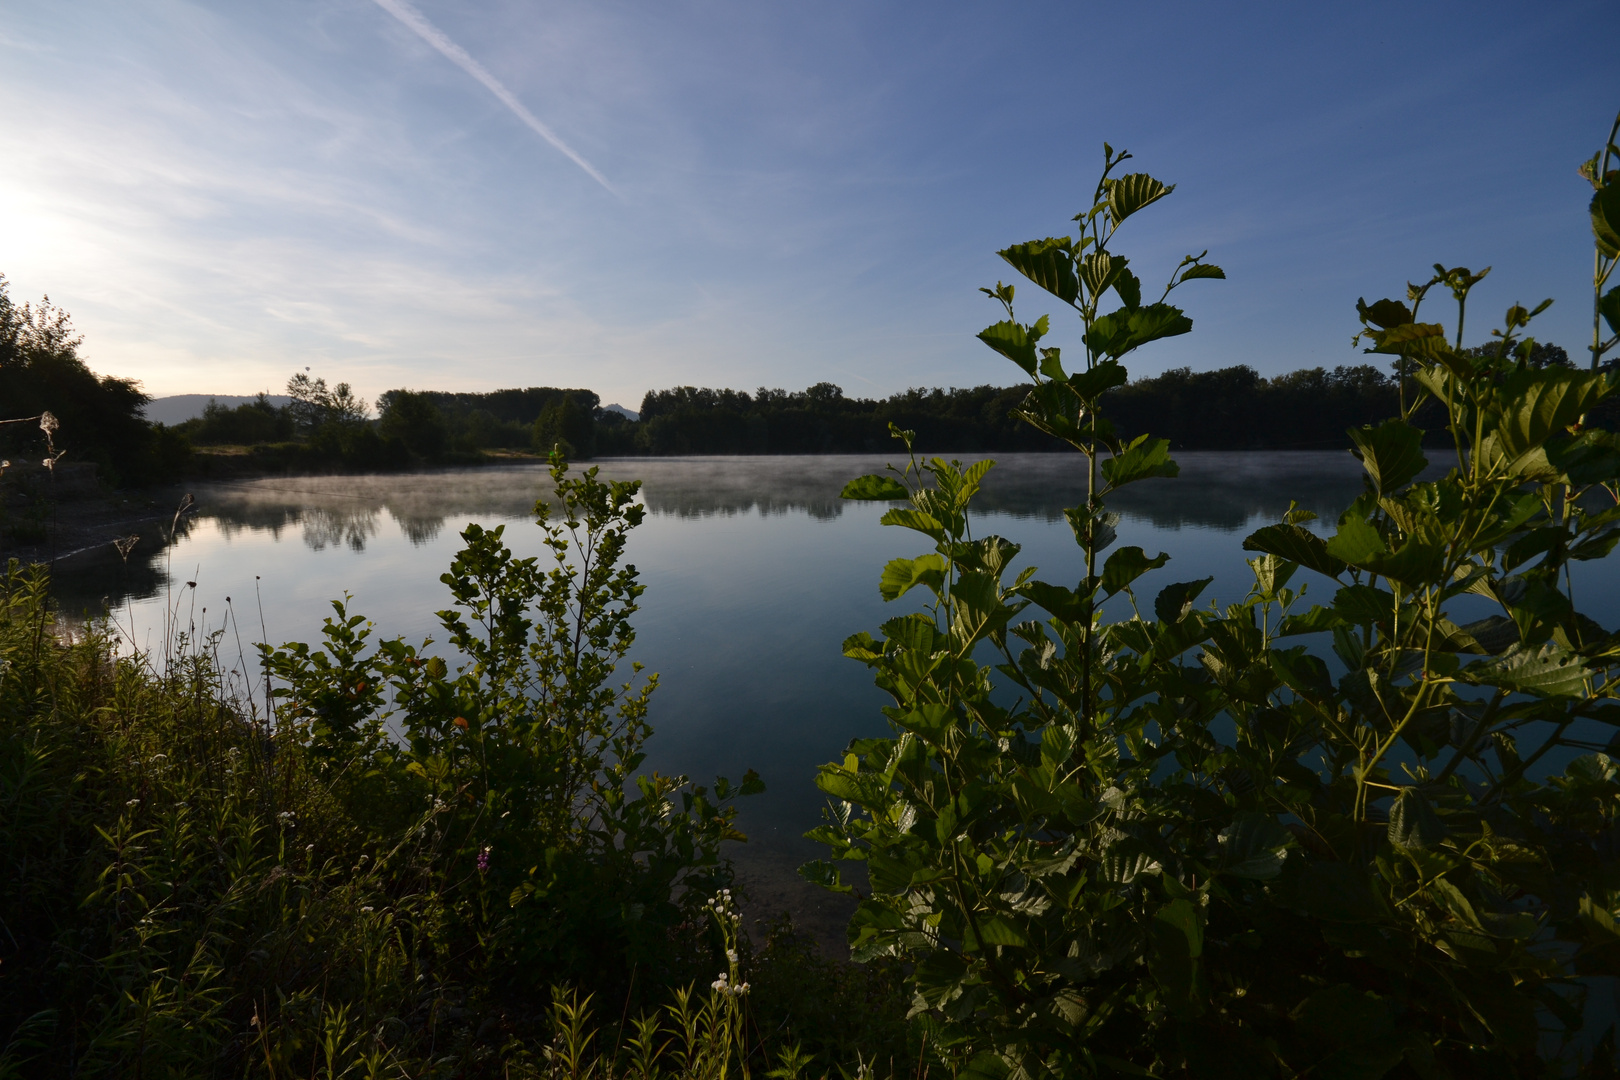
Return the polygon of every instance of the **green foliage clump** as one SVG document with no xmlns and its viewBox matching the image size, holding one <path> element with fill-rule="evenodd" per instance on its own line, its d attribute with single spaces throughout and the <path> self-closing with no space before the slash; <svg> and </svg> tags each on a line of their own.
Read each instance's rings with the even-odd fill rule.
<svg viewBox="0 0 1620 1080">
<path fill-rule="evenodd" d="M 211 400 L 201 416 L 178 425 L 195 445 L 247 445 L 292 441 L 296 426 L 290 412 L 273 404 L 265 393 L 259 393 L 254 400 L 230 408 Z"/>
<path fill-rule="evenodd" d="M 263 648 L 258 663 L 223 664 L 221 633 L 199 641 L 177 633 L 158 659 L 120 652 L 105 625 L 70 632 L 51 619 L 44 572 L 12 565 L 0 583 L 0 987 L 0 1076 L 269 1075 L 453 1076 L 549 1071 L 555 1025 L 554 982 L 659 1018 L 669 988 L 711 972 L 724 927 L 705 902 L 730 881 L 720 842 L 735 837 L 733 799 L 760 789 L 757 778 L 705 787 L 642 771 L 652 677 L 616 681 L 641 587 L 622 557 L 626 534 L 641 520 L 635 485 L 569 476 L 557 463 L 555 503 L 536 506 L 552 560 L 515 559 L 497 531 L 471 526 L 446 580 L 453 606 L 441 613 L 447 648 L 374 640 L 372 626 L 338 602 L 318 644 Z M 692 1014 L 742 1008 L 719 993 L 683 998 Z M 247 707 L 248 684 L 272 687 L 270 713 Z M 744 1052 L 735 1025 L 707 1054 Z"/>
<path fill-rule="evenodd" d="M 432 461 L 478 460 L 484 450 L 534 450 L 546 456 L 559 444 L 570 459 L 587 459 L 599 452 L 624 452 L 611 436 L 600 438 L 604 429 L 618 430 L 624 418 L 600 408 L 598 396 L 590 390 L 531 387 L 524 389 L 505 389 L 486 393 L 392 390 L 379 396 L 380 429 L 385 438 L 400 438 L 420 457 Z"/>
<path fill-rule="evenodd" d="M 1575 608 L 1574 567 L 1608 557 L 1620 537 L 1620 438 L 1581 422 L 1618 388 L 1614 374 L 1533 363 L 1535 343 L 1520 336 L 1535 313 L 1514 304 L 1489 354 L 1465 355 L 1460 332 L 1468 291 L 1483 275 L 1445 266 L 1407 298 L 1360 305 L 1373 352 L 1396 356 L 1411 380 L 1396 418 L 1349 432 L 1366 472 L 1365 493 L 1324 529 L 1298 510 L 1247 538 L 1255 582 L 1235 604 L 1199 603 L 1212 578 L 1141 588 L 1168 557 L 1119 546 L 1106 496 L 1129 484 L 1178 474 L 1164 438 L 1119 436 L 1101 402 L 1128 378 L 1120 360 L 1139 346 L 1192 328 L 1168 296 L 1188 280 L 1225 276 L 1197 255 L 1184 259 L 1154 303 L 1112 243 L 1121 224 L 1173 189 L 1145 174 L 1111 175 L 1128 156 L 1111 152 L 1078 235 L 1014 245 L 1000 253 L 1024 277 L 1072 307 L 1083 329 L 1079 365 L 1045 344 L 1050 320 L 1017 321 L 1012 285 L 985 289 L 1007 312 L 979 337 L 1032 378 L 1021 416 L 1082 453 L 1089 496 L 1066 514 L 1079 550 L 1072 585 L 1013 571 L 1017 545 L 972 531 L 971 502 L 992 462 L 921 461 L 849 484 L 845 497 L 900 502 L 882 520 L 927 536 L 933 550 L 884 567 L 883 596 L 923 595 L 925 608 L 844 643 L 891 697 L 892 738 L 856 740 L 817 780 L 836 803 L 814 838 L 865 867 L 871 884 L 848 930 L 854 957 L 910 963 L 914 1013 L 942 1062 L 959 1076 L 1415 1077 L 1613 1075 L 1616 1028 L 1601 1006 L 1603 982 L 1620 975 L 1620 766 L 1611 755 L 1620 718 L 1620 638 Z M 1433 478 L 1414 417 L 1429 408 L 1443 421 L 1454 466 Z M 1458 338 L 1416 318 L 1424 292 L 1443 283 L 1458 300 Z M 850 892 L 833 863 L 811 863 L 806 876 Z"/>
</svg>

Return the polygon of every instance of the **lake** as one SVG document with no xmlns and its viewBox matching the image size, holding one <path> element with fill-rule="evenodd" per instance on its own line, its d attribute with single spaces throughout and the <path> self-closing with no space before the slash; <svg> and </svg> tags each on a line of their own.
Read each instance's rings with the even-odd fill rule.
<svg viewBox="0 0 1620 1080">
<path fill-rule="evenodd" d="M 883 456 L 611 459 L 597 462 L 604 477 L 642 480 L 647 519 L 631 536 L 627 553 L 645 585 L 634 656 L 662 677 L 650 713 L 656 730 L 647 767 L 707 780 L 758 770 L 769 791 L 744 803 L 740 825 L 751 839 L 732 853 L 761 907 L 792 908 L 830 934 L 840 907 L 796 878 L 794 867 L 821 852 L 800 835 L 817 824 L 823 799 L 811 781 L 817 764 L 837 758 L 850 738 L 887 731 L 867 668 L 840 655 L 841 641 L 900 612 L 881 600 L 876 583 L 886 560 L 927 551 L 925 537 L 878 523 L 886 504 L 843 502 L 837 495 L 847 479 L 885 467 Z M 449 566 L 466 522 L 507 526 L 506 541 L 522 556 L 542 552 L 529 509 L 550 485 L 543 466 L 521 465 L 376 476 L 277 478 L 195 487 L 199 510 L 188 532 L 170 549 L 59 576 L 57 592 L 69 610 L 106 603 L 141 646 L 161 645 L 164 607 L 173 603 L 200 627 L 223 627 L 227 596 L 240 626 L 227 626 L 225 650 L 233 660 L 237 642 L 315 640 L 332 598 L 352 593 L 351 612 L 370 616 L 383 636 L 442 637 L 433 613 L 450 602 L 439 577 Z M 1293 499 L 1330 521 L 1361 491 L 1361 466 L 1345 452 L 1231 453 L 1181 453 L 1181 478 L 1136 484 L 1110 503 L 1121 515 L 1118 543 L 1171 554 L 1171 564 L 1146 580 L 1149 597 L 1166 583 L 1215 576 L 1204 598 L 1241 599 L 1251 579 L 1241 541 L 1251 530 L 1278 519 Z M 1076 455 L 1001 455 L 985 482 L 975 535 L 996 532 L 1024 546 L 1020 561 L 1038 566 L 1047 580 L 1071 583 L 1082 574 L 1082 560 L 1061 511 L 1084 498 L 1083 459 Z M 1596 617 L 1613 605 L 1586 603 Z"/>
</svg>

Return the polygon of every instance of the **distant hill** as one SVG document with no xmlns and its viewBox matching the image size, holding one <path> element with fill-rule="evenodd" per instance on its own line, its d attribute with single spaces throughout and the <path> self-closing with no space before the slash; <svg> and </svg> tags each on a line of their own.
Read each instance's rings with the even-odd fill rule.
<svg viewBox="0 0 1620 1080">
<path fill-rule="evenodd" d="M 155 398 L 145 406 L 145 416 L 148 421 L 172 426 L 202 415 L 209 402 L 214 401 L 223 407 L 230 408 L 255 400 L 256 395 L 228 395 L 184 394 Z M 271 395 L 267 398 L 273 406 L 280 407 L 289 403 L 291 399 L 283 395 Z"/>
<path fill-rule="evenodd" d="M 615 412 L 623 416 L 632 421 L 639 421 L 639 413 L 620 404 L 614 403 L 603 407 L 604 411 Z"/>
</svg>

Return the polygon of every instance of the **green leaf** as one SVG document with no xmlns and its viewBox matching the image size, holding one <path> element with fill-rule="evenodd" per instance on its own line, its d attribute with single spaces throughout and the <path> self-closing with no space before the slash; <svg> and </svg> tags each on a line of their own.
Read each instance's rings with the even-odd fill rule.
<svg viewBox="0 0 1620 1080">
<path fill-rule="evenodd" d="M 1368 332 L 1376 345 L 1368 352 L 1414 356 L 1436 356 L 1446 349 L 1446 332 L 1443 324 L 1425 324 L 1408 322 L 1385 330 Z"/>
<path fill-rule="evenodd" d="M 848 894 L 854 894 L 855 888 L 842 884 L 838 868 L 832 864 L 823 860 L 813 860 L 799 867 L 798 874 L 803 880 L 833 892 Z"/>
<path fill-rule="evenodd" d="M 1586 694 L 1585 681 L 1593 675 L 1580 657 L 1561 645 L 1550 641 L 1536 647 L 1515 645 L 1497 657 L 1468 665 L 1458 672 L 1458 677 L 1472 683 L 1543 696 L 1577 697 Z"/>
<path fill-rule="evenodd" d="M 1026 597 L 1061 621 L 1076 624 L 1083 624 L 1086 618 L 1089 605 L 1086 597 L 1072 590 L 1043 582 L 1035 581 L 1024 584 L 1017 590 L 1018 594 Z"/>
<path fill-rule="evenodd" d="M 1126 258 L 1105 252 L 1095 252 L 1081 259 L 1080 275 L 1090 296 L 1098 297 L 1113 285 L 1116 278 L 1125 268 L 1128 262 Z"/>
<path fill-rule="evenodd" d="M 1384 541 L 1375 527 L 1363 518 L 1352 514 L 1342 521 L 1336 534 L 1325 543 L 1327 554 L 1352 566 L 1364 564 L 1373 557 L 1388 553 Z"/>
<path fill-rule="evenodd" d="M 1420 535 L 1412 535 L 1394 553 L 1369 557 L 1365 564 L 1366 568 L 1413 589 L 1433 581 L 1441 575 L 1444 563 L 1445 547 Z"/>
<path fill-rule="evenodd" d="M 1337 589 L 1334 597 L 1333 610 L 1344 622 L 1355 625 L 1390 624 L 1395 614 L 1395 596 L 1387 590 L 1364 584 L 1354 584 Z"/>
<path fill-rule="evenodd" d="M 1172 336 L 1176 336 L 1190 332 L 1193 325 L 1192 320 L 1184 315 L 1181 309 L 1165 303 L 1155 303 L 1129 312 L 1128 324 L 1130 335 L 1128 348 L 1135 348 L 1152 341 Z"/>
<path fill-rule="evenodd" d="M 1574 424 L 1608 393 L 1607 376 L 1599 372 L 1547 368 L 1540 370 L 1515 371 L 1505 382 L 1502 391 L 1504 402 L 1501 421 L 1495 433 L 1506 457 L 1516 458 L 1542 446 L 1549 438 Z"/>
<path fill-rule="evenodd" d="M 1111 490 L 1139 480 L 1156 477 L 1171 478 L 1179 476 L 1179 467 L 1169 456 L 1169 440 L 1142 435 L 1132 441 L 1121 453 L 1103 460 L 1101 468 Z"/>
<path fill-rule="evenodd" d="M 1088 403 L 1093 402 L 1105 392 L 1128 382 L 1128 374 L 1125 367 L 1113 359 L 1105 359 L 1096 363 L 1088 370 L 1076 373 L 1068 377 L 1068 382 L 1078 397 Z"/>
<path fill-rule="evenodd" d="M 1110 214 L 1117 225 L 1139 210 L 1171 193 L 1175 185 L 1167 185 L 1145 173 L 1135 173 L 1104 181 Z"/>
<path fill-rule="evenodd" d="M 1222 873 L 1241 878 L 1267 880 L 1276 877 L 1282 870 L 1284 852 L 1293 844 L 1293 839 L 1273 815 L 1246 811 L 1235 815 L 1232 824 L 1220 833 L 1221 857 L 1220 869 Z"/>
<path fill-rule="evenodd" d="M 1184 1014 L 1198 1012 L 1195 991 L 1197 979 L 1197 961 L 1202 952 L 1203 928 L 1199 911 L 1189 899 L 1174 899 L 1156 911 L 1149 927 L 1154 948 L 1150 966 L 1153 975 L 1164 989 L 1166 1002 L 1173 1011 Z"/>
<path fill-rule="evenodd" d="M 1344 571 L 1345 563 L 1331 554 L 1322 538 L 1296 524 L 1279 524 L 1264 527 L 1247 537 L 1242 546 L 1246 550 L 1273 554 L 1330 577 L 1336 577 Z"/>
<path fill-rule="evenodd" d="M 945 558 L 938 554 L 927 554 L 914 559 L 898 558 L 890 561 L 885 567 L 880 580 L 880 592 L 884 599 L 890 601 L 895 600 L 917 585 L 925 585 L 938 594 L 943 588 L 947 564 Z"/>
<path fill-rule="evenodd" d="M 894 525 L 913 529 L 938 540 L 943 540 L 945 535 L 941 523 L 931 515 L 913 509 L 903 508 L 894 508 L 885 512 L 879 523 L 885 525 Z"/>
<path fill-rule="evenodd" d="M 1326 632 L 1343 625 L 1343 621 L 1333 609 L 1319 605 L 1313 605 L 1309 610 L 1301 614 L 1286 616 L 1277 630 L 1277 636 L 1286 636 L 1302 634 Z"/>
<path fill-rule="evenodd" d="M 1620 285 L 1617 285 L 1604 294 L 1599 304 L 1599 310 L 1612 332 L 1620 335 Z"/>
<path fill-rule="evenodd" d="M 1291 690 L 1302 697 L 1313 700 L 1323 700 L 1331 697 L 1333 686 L 1327 667 L 1321 659 L 1308 652 L 1304 645 L 1286 649 L 1272 649 L 1266 655 L 1268 665 L 1274 674 Z"/>
<path fill-rule="evenodd" d="M 1111 596 L 1126 588 L 1147 571 L 1163 567 L 1170 557 L 1164 552 L 1150 559 L 1140 547 L 1132 546 L 1118 549 L 1109 556 L 1105 563 L 1100 585 L 1106 596 Z"/>
<path fill-rule="evenodd" d="M 1382 299 L 1369 306 L 1364 300 L 1358 297 L 1357 306 L 1358 313 L 1363 321 L 1383 329 L 1387 329 L 1413 323 L 1412 311 L 1403 303 L 1390 299 Z"/>
<path fill-rule="evenodd" d="M 1063 380 L 1067 377 L 1061 361 L 1061 350 L 1056 347 L 1044 347 L 1040 349 L 1041 359 L 1039 367 L 1041 374 L 1052 380 Z"/>
<path fill-rule="evenodd" d="M 1023 325 L 1010 320 L 1002 320 L 977 334 L 978 339 L 1017 364 L 1028 374 L 1033 376 L 1037 369 L 1036 345 Z"/>
<path fill-rule="evenodd" d="M 1083 340 L 1094 353 L 1117 358 L 1142 345 L 1157 339 L 1189 333 L 1193 324 L 1180 309 L 1166 303 L 1156 303 L 1138 308 L 1122 308 L 1097 318 Z"/>
<path fill-rule="evenodd" d="M 1438 845 L 1447 834 L 1447 830 L 1429 802 L 1417 789 L 1408 787 L 1402 789 L 1393 802 L 1389 813 L 1388 836 L 1391 843 L 1400 848 L 1430 848 Z"/>
<path fill-rule="evenodd" d="M 880 475 L 865 475 L 849 481 L 842 490 L 840 497 L 845 499 L 873 501 L 896 501 L 909 499 L 910 493 L 905 486 L 892 477 Z"/>
<path fill-rule="evenodd" d="M 1161 590 L 1155 600 L 1155 613 L 1161 622 L 1170 623 L 1180 622 L 1187 615 L 1196 599 L 1213 580 L 1213 576 L 1187 582 L 1174 583 Z"/>
<path fill-rule="evenodd" d="M 1022 930 L 1009 920 L 996 915 L 986 916 L 981 915 L 965 928 L 963 947 L 966 952 L 976 951 L 984 945 L 1024 947 L 1030 943 Z"/>
<path fill-rule="evenodd" d="M 1014 245 L 999 252 L 1000 256 L 1031 281 L 1057 296 L 1066 303 L 1072 304 L 1078 296 L 1079 284 L 1069 249 L 1069 237 L 1053 238 Z"/>
<path fill-rule="evenodd" d="M 1125 308 L 1129 310 L 1137 310 L 1141 304 L 1141 287 L 1139 279 L 1127 269 L 1121 271 L 1117 276 L 1114 282 L 1115 290 Z"/>
<path fill-rule="evenodd" d="M 1356 455 L 1362 462 L 1377 491 L 1382 495 L 1392 494 L 1416 477 L 1428 463 L 1421 450 L 1422 431 L 1401 420 L 1391 419 L 1378 425 L 1350 429 L 1347 433 L 1356 447 Z"/>
<path fill-rule="evenodd" d="M 1620 185 L 1609 183 L 1595 192 L 1589 204 L 1592 229 L 1599 248 L 1605 257 L 1613 258 L 1620 254 Z"/>
<path fill-rule="evenodd" d="M 1180 281 L 1185 281 L 1197 279 L 1225 279 L 1226 275 L 1220 267 L 1212 264 L 1204 264 L 1200 263 L 1189 267 L 1180 273 Z"/>
</svg>

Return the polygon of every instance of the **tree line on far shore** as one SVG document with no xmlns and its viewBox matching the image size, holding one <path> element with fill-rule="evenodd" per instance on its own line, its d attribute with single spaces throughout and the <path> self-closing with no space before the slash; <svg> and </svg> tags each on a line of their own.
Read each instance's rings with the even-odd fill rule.
<svg viewBox="0 0 1620 1080">
<path fill-rule="evenodd" d="M 596 392 L 579 388 L 534 387 L 474 393 L 397 389 L 381 394 L 373 411 L 348 385 L 297 371 L 287 382 L 288 405 L 276 405 L 266 395 L 232 408 L 210 402 L 203 415 L 172 427 L 144 422 L 141 411 L 150 399 L 134 381 L 95 374 L 77 353 L 81 342 L 64 312 L 45 301 L 38 305 L 13 304 L 0 277 L 0 422 L 54 414 L 73 460 L 95 462 L 114 484 L 138 484 L 175 477 L 192 468 L 192 446 L 241 446 L 251 470 L 288 471 L 339 469 L 374 471 L 483 461 L 492 452 L 564 453 L 567 457 L 880 453 L 891 449 L 890 425 L 915 432 L 915 447 L 925 453 L 1056 451 L 1064 447 L 1018 418 L 1028 387 L 913 388 L 879 399 L 846 396 L 839 386 L 823 381 L 801 391 L 761 388 L 754 392 L 681 386 L 646 393 L 637 420 L 603 406 Z M 1104 397 L 1104 415 L 1126 436 L 1153 430 L 1180 450 L 1318 449 L 1339 446 L 1344 431 L 1386 418 L 1402 398 L 1399 375 L 1369 364 L 1305 369 L 1267 378 L 1245 364 L 1202 372 L 1183 367 L 1128 383 Z M 0 423 L 0 457 L 40 458 L 46 444 L 36 423 Z M 1542 343 L 1530 358 L 1536 367 L 1572 365 L 1563 348 Z M 1432 439 L 1444 439 L 1442 413 L 1432 401 L 1415 418 Z M 1614 429 L 1620 416 L 1606 407 L 1587 421 Z"/>
<path fill-rule="evenodd" d="M 193 444 L 279 445 L 282 453 L 366 468 L 477 463 L 491 451 L 547 453 L 556 448 L 568 457 L 880 453 L 891 448 L 890 425 L 916 432 L 916 449 L 929 453 L 1032 452 L 1060 451 L 1065 447 L 1018 419 L 1028 387 L 914 388 L 880 399 L 846 397 L 841 387 L 824 381 L 801 391 L 761 388 L 754 392 L 685 386 L 647 392 L 637 420 L 602 405 L 596 392 L 577 388 L 533 387 L 481 393 L 396 389 L 379 396 L 375 421 L 345 383 L 328 390 L 324 381 L 299 374 L 287 384 L 291 403 L 278 408 L 265 397 L 230 408 L 211 404 L 202 416 L 177 427 Z M 1181 367 L 1119 387 L 1104 398 L 1104 414 L 1122 434 L 1162 433 L 1180 450 L 1323 449 L 1337 447 L 1347 429 L 1377 422 L 1399 405 L 1401 390 L 1398 373 L 1365 364 L 1300 370 L 1267 378 L 1245 364 L 1202 372 Z M 1531 361 L 1537 366 L 1571 366 L 1563 348 L 1542 344 Z M 1419 412 L 1434 439 L 1444 438 L 1444 420 L 1432 401 Z M 1606 427 L 1618 417 L 1596 417 Z"/>
</svg>

